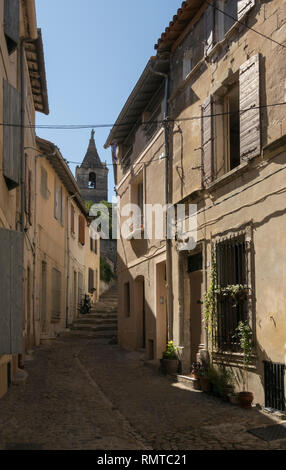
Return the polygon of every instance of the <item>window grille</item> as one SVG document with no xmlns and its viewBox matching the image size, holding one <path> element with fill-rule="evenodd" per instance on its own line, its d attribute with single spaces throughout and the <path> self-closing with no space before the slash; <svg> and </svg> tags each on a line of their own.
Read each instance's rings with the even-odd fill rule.
<svg viewBox="0 0 286 470">
<path fill-rule="evenodd" d="M 285 411 L 285 387 L 284 383 L 285 369 L 285 365 L 280 363 L 273 363 L 269 361 L 264 361 L 264 376 L 265 402 L 265 406 L 281 411 Z"/>
<path fill-rule="evenodd" d="M 230 351 L 240 351 L 239 341 L 236 337 L 236 329 L 240 321 L 246 321 L 248 317 L 248 289 L 242 290 L 234 297 L 225 288 L 232 285 L 237 285 L 248 286 L 247 265 L 247 246 L 244 235 L 238 237 L 230 238 L 216 244 L 215 250 L 217 267 L 217 282 L 218 292 L 216 293 L 217 311 L 216 345 L 218 349 Z"/>
</svg>

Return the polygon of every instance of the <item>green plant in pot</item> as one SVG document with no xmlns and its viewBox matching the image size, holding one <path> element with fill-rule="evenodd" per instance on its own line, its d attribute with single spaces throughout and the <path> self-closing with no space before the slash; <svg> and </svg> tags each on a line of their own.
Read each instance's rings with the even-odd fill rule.
<svg viewBox="0 0 286 470">
<path fill-rule="evenodd" d="M 200 367 L 198 373 L 201 389 L 202 391 L 207 393 L 211 391 L 211 383 L 209 375 L 209 368 L 205 366 L 201 366 L 203 367 Z"/>
<path fill-rule="evenodd" d="M 173 341 L 169 341 L 166 347 L 166 349 L 163 353 L 162 360 L 161 360 L 163 371 L 167 374 L 172 375 L 177 373 L 178 365 L 178 354 L 177 356 L 178 348 L 174 345 Z"/>
<path fill-rule="evenodd" d="M 233 376 L 232 372 L 225 368 L 216 368 L 210 365 L 208 374 L 210 381 L 212 385 L 212 390 L 215 395 L 220 397 L 225 400 L 228 400 L 228 396 L 233 390 Z"/>
<path fill-rule="evenodd" d="M 236 337 L 239 341 L 241 349 L 243 353 L 243 391 L 238 393 L 238 399 L 241 406 L 246 408 L 250 408 L 252 404 L 254 397 L 253 393 L 248 391 L 248 380 L 247 369 L 251 361 L 251 358 L 253 346 L 253 335 L 251 327 L 247 321 L 243 322 L 241 321 L 236 329 Z"/>
</svg>

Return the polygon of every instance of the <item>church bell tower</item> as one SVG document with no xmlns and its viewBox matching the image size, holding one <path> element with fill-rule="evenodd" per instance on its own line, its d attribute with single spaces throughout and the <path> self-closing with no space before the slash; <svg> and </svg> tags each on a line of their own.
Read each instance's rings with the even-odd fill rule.
<svg viewBox="0 0 286 470">
<path fill-rule="evenodd" d="M 102 163 L 99 157 L 96 147 L 94 137 L 95 132 L 92 130 L 88 148 L 85 156 L 81 165 L 76 167 L 76 177 L 77 183 L 80 189 L 81 195 L 84 201 L 92 201 L 93 203 L 97 203 L 108 200 L 108 169 L 105 163 Z"/>
</svg>

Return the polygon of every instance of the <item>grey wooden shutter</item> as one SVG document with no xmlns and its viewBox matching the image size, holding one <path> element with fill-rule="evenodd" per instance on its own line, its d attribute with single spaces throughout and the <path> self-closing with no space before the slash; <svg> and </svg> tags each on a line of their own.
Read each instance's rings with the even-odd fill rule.
<svg viewBox="0 0 286 470">
<path fill-rule="evenodd" d="M 259 64 L 259 54 L 252 57 L 240 67 L 239 77 L 240 97 L 240 156 L 241 160 L 254 157 L 260 154 L 261 149 L 260 124 L 260 107 Z M 243 112 L 244 108 L 248 111 Z"/>
<path fill-rule="evenodd" d="M 255 6 L 255 0 L 238 0 L 237 5 L 238 13 L 237 15 L 239 21 L 249 10 Z"/>
<path fill-rule="evenodd" d="M 203 179 L 203 183 L 208 184 L 212 181 L 213 175 L 213 127 L 212 108 L 213 110 L 212 101 L 213 103 L 212 96 L 210 96 L 202 103 L 202 157 Z"/>
<path fill-rule="evenodd" d="M 10 55 L 16 48 L 19 42 L 20 36 L 20 32 L 19 9 L 19 0 L 5 0 L 4 5 L 4 33 L 6 38 L 7 46 Z"/>
<path fill-rule="evenodd" d="M 1 301 L 0 308 L 0 355 L 7 354 L 17 354 L 22 353 L 22 344 L 23 296 L 23 233 L 0 228 L 0 268 L 1 272 L 0 291 L 0 297 Z"/>
<path fill-rule="evenodd" d="M 3 135 L 3 173 L 9 190 L 13 189 L 19 185 L 20 180 L 21 130 L 21 96 L 17 89 L 10 85 L 9 82 L 3 79 L 3 93 L 4 97 L 3 102 L 3 120 L 4 124 Z"/>
<path fill-rule="evenodd" d="M 207 55 L 211 50 L 213 46 L 214 40 L 214 9 L 212 6 L 208 6 L 207 10 L 205 12 L 205 39 L 206 43 L 205 48 L 205 55 Z"/>
</svg>

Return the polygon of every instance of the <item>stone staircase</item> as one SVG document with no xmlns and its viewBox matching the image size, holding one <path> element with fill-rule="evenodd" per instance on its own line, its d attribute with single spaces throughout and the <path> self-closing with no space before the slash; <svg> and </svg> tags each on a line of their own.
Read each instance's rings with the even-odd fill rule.
<svg viewBox="0 0 286 470">
<path fill-rule="evenodd" d="M 99 300 L 92 308 L 90 313 L 85 315 L 81 315 L 75 320 L 71 329 L 74 332 L 82 335 L 104 340 L 113 340 L 117 339 L 117 309 L 118 299 L 117 286 L 114 286 L 100 296 Z"/>
</svg>

